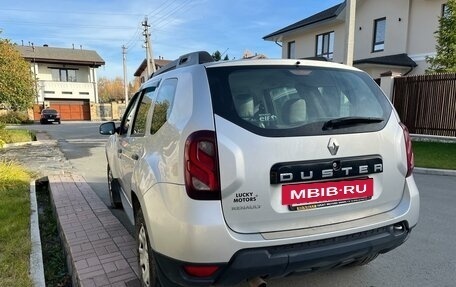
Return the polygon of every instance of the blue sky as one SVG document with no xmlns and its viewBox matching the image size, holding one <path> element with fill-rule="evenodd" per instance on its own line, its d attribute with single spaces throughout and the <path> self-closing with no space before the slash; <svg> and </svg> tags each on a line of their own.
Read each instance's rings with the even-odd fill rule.
<svg viewBox="0 0 456 287">
<path fill-rule="evenodd" d="M 18 44 L 31 42 L 38 46 L 45 44 L 54 47 L 71 48 L 73 43 L 77 49 L 82 45 L 83 49 L 96 50 L 107 64 L 98 70 L 98 76 L 110 78 L 123 77 L 122 62 L 122 45 L 127 46 L 127 70 L 129 81 L 134 78 L 133 74 L 145 57 L 141 24 L 147 14 L 151 28 L 153 53 L 155 58 L 159 56 L 172 60 L 188 52 L 199 50 L 226 52 L 230 58 L 240 58 L 245 50 L 266 55 L 270 58 L 281 58 L 281 48 L 274 43 L 261 39 L 266 35 L 318 12 L 342 2 L 342 0 L 235 0 L 228 1 L 214 0 L 101 0 L 94 1 L 84 0 L 73 1 L 65 0 L 42 0 L 38 1 L 24 0 L 7 1 L 3 0 L 0 9 L 0 38 L 9 39 Z"/>
</svg>

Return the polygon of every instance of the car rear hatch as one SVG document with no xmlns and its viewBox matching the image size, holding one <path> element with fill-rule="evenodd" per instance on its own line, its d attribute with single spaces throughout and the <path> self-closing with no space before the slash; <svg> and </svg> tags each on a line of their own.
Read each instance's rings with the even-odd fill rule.
<svg viewBox="0 0 456 287">
<path fill-rule="evenodd" d="M 239 233 L 269 232 L 309 228 L 355 220 L 392 210 L 401 200 L 407 171 L 403 130 L 398 123 L 389 103 L 374 82 L 364 72 L 328 68 L 284 66 L 264 66 L 244 67 L 207 68 L 213 98 L 214 116 L 218 149 L 222 207 L 227 226 Z"/>
</svg>

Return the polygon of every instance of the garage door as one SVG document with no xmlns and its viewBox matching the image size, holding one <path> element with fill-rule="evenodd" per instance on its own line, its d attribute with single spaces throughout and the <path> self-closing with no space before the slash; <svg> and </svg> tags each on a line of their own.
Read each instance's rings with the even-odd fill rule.
<svg viewBox="0 0 456 287">
<path fill-rule="evenodd" d="M 74 100 L 70 101 L 50 101 L 50 107 L 55 109 L 60 112 L 61 120 L 65 121 L 78 120 L 90 120 L 90 105 L 89 101 L 79 100 Z"/>
</svg>

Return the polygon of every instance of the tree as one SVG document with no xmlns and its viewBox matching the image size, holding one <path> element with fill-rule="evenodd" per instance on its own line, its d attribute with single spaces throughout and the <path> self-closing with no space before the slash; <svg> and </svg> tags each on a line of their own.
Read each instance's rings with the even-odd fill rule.
<svg viewBox="0 0 456 287">
<path fill-rule="evenodd" d="M 216 61 L 221 61 L 222 59 L 222 53 L 221 55 L 220 51 L 216 50 L 218 51 L 216 51 L 211 55 L 214 59 Z M 228 55 L 224 55 L 226 56 L 223 58 L 223 62 L 224 61 L 230 60 L 229 59 Z"/>
<path fill-rule="evenodd" d="M 104 77 L 103 77 L 98 80 L 98 91 L 100 102 L 104 103 L 114 101 L 121 101 L 125 100 L 123 79 L 119 77 L 115 78 L 114 80 L 110 80 Z"/>
<path fill-rule="evenodd" d="M 436 50 L 437 54 L 433 57 L 427 57 L 426 60 L 431 66 L 426 70 L 426 73 L 443 73 L 456 72 L 456 0 L 448 0 L 443 14 L 439 19 L 439 29 L 435 33 L 437 41 Z"/>
<path fill-rule="evenodd" d="M 20 53 L 9 40 L 0 38 L 0 103 L 4 104 L 16 111 L 23 111 L 32 106 L 35 99 L 35 84 L 32 75 L 29 63 L 22 57 Z"/>
<path fill-rule="evenodd" d="M 221 60 L 221 56 L 222 56 L 220 52 L 221 51 L 216 50 L 218 51 L 215 51 L 212 55 L 212 56 L 214 59 L 214 61 L 219 61 Z"/>
<path fill-rule="evenodd" d="M 122 78 L 117 77 L 113 80 L 108 79 L 103 77 L 98 80 L 98 90 L 99 98 L 101 103 L 106 103 L 114 101 L 125 101 L 124 87 L 124 83 Z M 139 90 L 140 84 L 139 78 L 135 78 L 132 82 L 128 83 L 128 93 L 130 98 Z"/>
</svg>

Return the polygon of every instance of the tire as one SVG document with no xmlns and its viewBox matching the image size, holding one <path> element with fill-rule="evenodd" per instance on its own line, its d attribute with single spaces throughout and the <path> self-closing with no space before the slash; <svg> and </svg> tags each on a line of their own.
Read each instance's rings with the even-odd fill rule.
<svg viewBox="0 0 456 287">
<path fill-rule="evenodd" d="M 158 278 L 158 271 L 157 267 L 150 244 L 147 228 L 145 223 L 143 214 L 141 209 L 139 209 L 136 214 L 135 219 L 136 239 L 138 255 L 137 258 L 138 259 L 139 277 L 141 286 L 146 287 L 160 287 L 162 286 Z"/>
<path fill-rule="evenodd" d="M 111 207 L 115 209 L 119 209 L 122 208 L 122 204 L 120 196 L 119 188 L 117 180 L 113 177 L 109 164 L 107 166 L 107 171 L 108 189 Z"/>
</svg>

